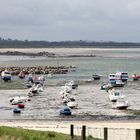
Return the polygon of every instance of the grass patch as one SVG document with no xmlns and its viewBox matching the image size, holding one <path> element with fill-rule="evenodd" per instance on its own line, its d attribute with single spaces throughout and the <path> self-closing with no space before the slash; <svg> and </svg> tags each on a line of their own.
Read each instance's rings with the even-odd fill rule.
<svg viewBox="0 0 140 140">
<path fill-rule="evenodd" d="M 70 136 L 65 134 L 54 132 L 48 131 L 44 131 L 28 130 L 20 128 L 14 128 L 2 126 L 0 128 L 0 140 L 70 140 Z M 91 136 L 89 136 L 88 135 L 87 140 L 98 140 L 100 139 L 96 139 Z M 80 140 L 80 137 L 77 137 L 73 140 Z"/>
</svg>

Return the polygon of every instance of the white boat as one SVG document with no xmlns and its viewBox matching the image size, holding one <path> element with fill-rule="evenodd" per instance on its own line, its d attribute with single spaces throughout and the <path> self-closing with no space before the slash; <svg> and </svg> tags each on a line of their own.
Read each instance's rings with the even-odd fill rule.
<svg viewBox="0 0 140 140">
<path fill-rule="evenodd" d="M 122 87 L 126 84 L 121 80 L 116 80 L 116 85 L 115 83 L 114 87 Z"/>
<path fill-rule="evenodd" d="M 67 103 L 67 106 L 71 108 L 77 108 L 78 106 L 78 105 L 75 101 L 71 101 Z"/>
<path fill-rule="evenodd" d="M 34 85 L 29 89 L 29 92 L 36 93 L 38 92 L 38 89 L 36 84 L 32 84 Z"/>
<path fill-rule="evenodd" d="M 29 89 L 29 93 L 30 93 L 30 92 L 34 94 L 32 95 L 38 95 L 40 93 L 38 92 L 43 92 L 43 86 L 40 84 L 33 84 L 33 86 Z M 29 95 L 30 95 L 31 94 L 29 94 Z"/>
<path fill-rule="evenodd" d="M 113 87 L 109 82 L 108 84 L 104 84 L 99 88 L 102 90 L 108 90 L 113 88 Z"/>
<path fill-rule="evenodd" d="M 4 81 L 8 81 L 11 80 L 11 76 L 12 77 L 10 72 L 8 70 L 4 70 L 3 72 L 2 70 L 1 76 Z"/>
<path fill-rule="evenodd" d="M 117 72 L 116 75 L 116 79 L 121 80 L 123 81 L 121 82 L 127 82 L 128 80 L 128 73 L 126 72 Z"/>
<path fill-rule="evenodd" d="M 119 98 L 116 103 L 115 102 L 114 108 L 121 110 L 126 110 L 129 106 L 129 102 L 124 100 L 124 98 Z"/>
<path fill-rule="evenodd" d="M 66 92 L 69 93 L 71 93 L 72 89 L 72 85 L 71 85 L 68 83 L 66 83 L 65 86 L 62 86 L 61 89 Z"/>
<path fill-rule="evenodd" d="M 77 85 L 72 79 L 68 84 L 69 85 L 73 88 L 71 89 L 76 89 L 78 87 L 78 83 Z"/>
<path fill-rule="evenodd" d="M 113 89 L 109 89 L 111 90 L 108 90 L 109 96 L 110 101 L 115 102 L 119 99 L 117 98 L 120 98 L 125 97 L 121 95 L 120 92 L 117 91 Z"/>
<path fill-rule="evenodd" d="M 109 80 L 116 80 L 116 74 L 109 74 Z"/>
<path fill-rule="evenodd" d="M 70 96 L 68 95 L 70 94 L 65 91 L 60 91 L 60 95 L 63 100 L 64 98 Z"/>
<path fill-rule="evenodd" d="M 29 97 L 28 96 L 24 97 L 26 96 L 16 96 L 9 99 L 9 100 L 12 105 L 16 105 L 16 104 L 25 102 L 30 101 Z"/>
<path fill-rule="evenodd" d="M 75 100 L 75 98 L 67 96 L 66 97 L 62 99 L 62 103 L 66 103 L 65 104 L 72 101 L 73 103 Z"/>
</svg>

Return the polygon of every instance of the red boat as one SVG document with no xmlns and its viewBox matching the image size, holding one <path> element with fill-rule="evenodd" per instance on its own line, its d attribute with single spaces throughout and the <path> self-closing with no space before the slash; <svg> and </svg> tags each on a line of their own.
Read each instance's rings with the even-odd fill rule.
<svg viewBox="0 0 140 140">
<path fill-rule="evenodd" d="M 19 76 L 20 80 L 21 79 L 25 78 L 25 73 L 22 71 L 21 71 L 18 76 Z"/>
<path fill-rule="evenodd" d="M 18 108 L 24 108 L 26 106 L 23 104 L 18 104 Z"/>
<path fill-rule="evenodd" d="M 139 80 L 140 79 L 140 75 L 133 74 L 132 76 L 133 80 Z"/>
</svg>

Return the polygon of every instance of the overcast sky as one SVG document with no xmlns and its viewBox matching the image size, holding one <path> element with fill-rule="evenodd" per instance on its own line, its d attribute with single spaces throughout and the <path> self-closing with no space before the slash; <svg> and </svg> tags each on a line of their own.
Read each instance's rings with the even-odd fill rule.
<svg viewBox="0 0 140 140">
<path fill-rule="evenodd" d="M 36 40 L 58 41 L 67 40 L 77 40 L 110 41 L 110 40 L 115 41 L 127 41 L 140 42 L 140 0 L 0 0 L 0 36 L 4 38 Z"/>
</svg>

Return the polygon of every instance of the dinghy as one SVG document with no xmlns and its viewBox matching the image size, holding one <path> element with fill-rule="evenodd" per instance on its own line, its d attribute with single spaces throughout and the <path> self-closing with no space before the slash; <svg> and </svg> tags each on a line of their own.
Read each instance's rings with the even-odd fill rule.
<svg viewBox="0 0 140 140">
<path fill-rule="evenodd" d="M 60 110 L 60 115 L 71 115 L 72 113 L 71 114 L 71 109 L 69 107 L 65 106 Z"/>
<path fill-rule="evenodd" d="M 11 80 L 11 74 L 8 70 L 4 70 L 3 72 L 2 70 L 1 76 L 4 81 L 7 81 Z"/>
</svg>

